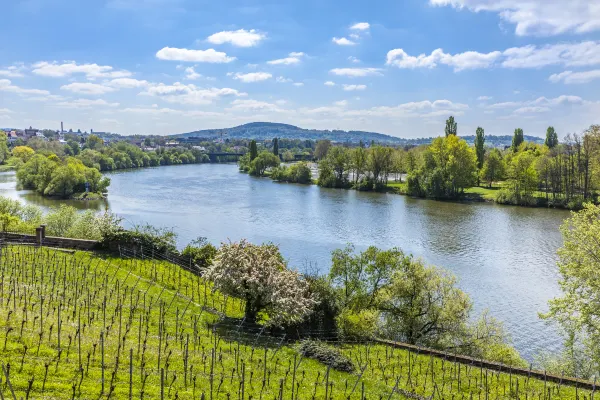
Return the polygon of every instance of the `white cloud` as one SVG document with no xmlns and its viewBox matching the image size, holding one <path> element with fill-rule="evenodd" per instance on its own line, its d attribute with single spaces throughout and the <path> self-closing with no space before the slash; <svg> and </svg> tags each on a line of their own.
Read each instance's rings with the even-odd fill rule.
<svg viewBox="0 0 600 400">
<path fill-rule="evenodd" d="M 145 91 L 140 93 L 140 95 L 153 96 L 159 97 L 169 102 L 174 103 L 198 105 L 203 105 L 210 104 L 222 97 L 229 96 L 246 96 L 246 93 L 230 88 L 200 88 L 192 84 L 187 85 L 177 82 L 171 85 L 166 85 L 162 83 L 158 84 L 152 85 Z"/>
<path fill-rule="evenodd" d="M 485 101 L 490 100 L 493 98 L 490 96 L 479 96 L 477 99 L 477 100 L 481 101 Z"/>
<path fill-rule="evenodd" d="M 522 107 L 517 109 L 512 112 L 515 114 L 519 114 L 538 113 L 546 112 L 550 111 L 550 107 L 533 106 L 529 106 L 527 107 Z"/>
<path fill-rule="evenodd" d="M 587 83 L 593 80 L 600 79 L 600 68 L 595 70 L 585 71 L 580 72 L 566 71 L 558 74 L 554 74 L 549 77 L 549 81 L 556 83 L 562 81 L 566 84 L 580 84 Z"/>
<path fill-rule="evenodd" d="M 402 49 L 392 49 L 387 54 L 386 64 L 402 68 L 433 68 L 440 64 L 454 67 L 455 72 L 467 69 L 473 69 L 497 67 L 512 68 L 539 68 L 554 65 L 572 66 L 577 67 L 595 65 L 600 65 L 600 42 L 587 41 L 578 43 L 563 43 L 540 46 L 531 45 L 520 47 L 510 48 L 503 51 L 494 51 L 487 53 L 482 53 L 474 51 L 467 51 L 462 53 L 452 54 L 445 53 L 442 49 L 437 49 L 428 54 L 421 54 L 417 56 L 411 56 Z"/>
<path fill-rule="evenodd" d="M 324 85 L 329 86 L 335 86 L 336 84 L 332 81 L 326 81 L 324 84 Z"/>
<path fill-rule="evenodd" d="M 196 72 L 194 68 L 195 67 L 187 67 L 185 70 L 185 78 L 189 80 L 194 80 L 198 79 L 202 77 L 202 75 Z"/>
<path fill-rule="evenodd" d="M 578 96 L 566 95 L 562 95 L 554 98 L 540 97 L 533 100 L 525 101 L 513 101 L 490 104 L 485 109 L 492 110 L 514 109 L 511 114 L 517 115 L 524 114 L 541 113 L 549 111 L 554 108 L 565 105 L 581 105 L 589 103 Z"/>
<path fill-rule="evenodd" d="M 11 114 L 15 113 L 13 111 L 6 108 L 1 108 L 0 111 L 0 113 Z"/>
<path fill-rule="evenodd" d="M 235 31 L 224 31 L 213 34 L 208 37 L 207 41 L 214 44 L 220 44 L 229 43 L 238 47 L 252 47 L 258 45 L 262 40 L 266 38 L 266 34 L 257 31 L 253 29 L 251 30 L 240 29 Z"/>
<path fill-rule="evenodd" d="M 112 87 L 106 86 L 101 84 L 97 84 L 88 82 L 80 83 L 82 82 L 77 82 L 61 86 L 61 89 L 64 90 L 70 91 L 75 93 L 90 94 L 96 95 L 103 94 L 115 91 L 116 89 Z"/>
<path fill-rule="evenodd" d="M 119 78 L 106 82 L 107 85 L 116 88 L 122 88 L 127 89 L 143 87 L 149 85 L 149 82 L 145 80 L 140 80 L 132 78 Z"/>
<path fill-rule="evenodd" d="M 218 63 L 228 63 L 233 61 L 237 58 L 228 56 L 223 52 L 218 52 L 213 49 L 201 50 L 197 50 L 182 48 L 177 48 L 165 47 L 156 53 L 156 57 L 161 60 L 180 61 L 195 62 Z"/>
<path fill-rule="evenodd" d="M 377 68 L 335 68 L 330 70 L 330 73 L 340 76 L 357 77 L 361 77 L 375 75 L 382 75 L 381 69 Z"/>
<path fill-rule="evenodd" d="M 0 79 L 0 91 L 16 93 L 20 95 L 30 95 L 49 96 L 51 95 L 49 91 L 45 90 L 37 89 L 32 89 L 22 88 L 18 86 L 12 84 L 11 80 L 5 79 Z"/>
<path fill-rule="evenodd" d="M 110 107 L 115 107 L 119 106 L 119 103 L 109 103 L 102 99 L 97 99 L 93 100 L 87 99 L 78 99 L 76 100 L 53 103 L 57 106 L 67 108 L 78 108 L 76 109 L 85 108 L 89 108 L 101 106 Z"/>
<path fill-rule="evenodd" d="M 300 87 L 304 86 L 304 83 L 300 82 L 296 82 L 292 84 L 295 86 Z"/>
<path fill-rule="evenodd" d="M 335 37 L 332 40 L 335 44 L 345 46 L 351 46 L 356 44 L 356 43 L 344 37 L 339 38 Z"/>
<path fill-rule="evenodd" d="M 361 22 L 355 24 L 350 27 L 351 30 L 360 30 L 362 31 L 367 30 L 370 28 L 370 24 L 366 22 Z"/>
<path fill-rule="evenodd" d="M 270 103 L 251 99 L 246 99 L 242 100 L 238 99 L 231 102 L 231 109 L 245 111 L 251 111 L 255 112 L 258 111 L 262 111 L 283 112 L 284 110 L 279 107 L 275 104 Z"/>
<path fill-rule="evenodd" d="M 289 83 L 293 82 L 293 80 L 288 78 L 282 77 L 284 76 L 280 76 L 276 78 L 276 82 L 281 83 Z"/>
<path fill-rule="evenodd" d="M 348 91 L 366 90 L 367 86 L 362 84 L 358 85 L 352 84 L 343 84 L 343 90 Z"/>
<path fill-rule="evenodd" d="M 14 66 L 10 66 L 5 69 L 0 69 L 0 76 L 11 77 L 23 77 L 24 75 L 21 71 L 25 68 L 22 66 L 16 66 L 12 65 Z"/>
<path fill-rule="evenodd" d="M 402 49 L 392 49 L 387 54 L 386 65 L 392 65 L 401 68 L 432 68 L 437 67 L 438 63 L 454 67 L 455 72 L 467 69 L 484 68 L 490 67 L 502 54 L 498 51 L 487 53 L 481 53 L 473 51 L 469 51 L 453 55 L 446 53 L 441 49 L 434 50 L 430 55 L 422 54 L 415 56 L 410 56 Z"/>
<path fill-rule="evenodd" d="M 361 61 L 361 60 L 353 56 L 349 56 L 348 59 L 350 62 L 355 63 L 360 63 Z"/>
<path fill-rule="evenodd" d="M 256 82 L 267 80 L 271 78 L 272 78 L 272 74 L 264 72 L 250 72 L 252 73 L 240 74 L 242 73 L 237 73 L 233 76 L 235 80 L 239 80 L 245 83 Z"/>
<path fill-rule="evenodd" d="M 442 6 L 452 6 L 456 8 L 466 8 L 476 12 L 484 11 L 497 12 L 502 20 L 515 25 L 515 33 L 520 36 L 531 35 L 538 35 L 542 36 L 563 34 L 567 32 L 584 33 L 600 30 L 600 8 L 597 1 L 591 0 L 429 0 L 430 4 Z"/>
<path fill-rule="evenodd" d="M 186 111 L 182 110 L 178 110 L 170 108 L 161 108 L 156 105 L 151 106 L 153 107 L 130 107 L 123 109 L 119 110 L 120 112 L 134 114 L 140 114 L 157 116 L 170 115 L 178 115 L 190 117 L 207 117 L 222 116 L 222 113 L 196 110 Z"/>
<path fill-rule="evenodd" d="M 340 107 L 344 107 L 348 105 L 348 101 L 346 100 L 339 100 L 341 101 L 337 101 L 333 103 L 335 105 Z"/>
<path fill-rule="evenodd" d="M 133 74 L 126 70 L 116 70 L 111 66 L 103 66 L 96 64 L 78 64 L 75 62 L 68 62 L 61 64 L 54 62 L 49 62 L 43 61 L 33 65 L 32 73 L 43 76 L 52 77 L 67 77 L 76 74 L 84 74 L 88 79 L 105 78 L 122 78 L 131 76 Z"/>
<path fill-rule="evenodd" d="M 297 64 L 301 62 L 301 57 L 305 56 L 305 53 L 301 52 L 291 52 L 290 54 L 289 52 L 289 57 L 268 61 L 267 64 L 276 65 L 290 65 Z"/>
</svg>

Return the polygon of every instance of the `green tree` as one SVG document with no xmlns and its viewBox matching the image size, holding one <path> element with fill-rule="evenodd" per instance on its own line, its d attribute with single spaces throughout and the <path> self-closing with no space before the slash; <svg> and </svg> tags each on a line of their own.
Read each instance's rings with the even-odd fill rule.
<svg viewBox="0 0 600 400">
<path fill-rule="evenodd" d="M 101 148 L 103 145 L 104 141 L 99 137 L 95 135 L 89 135 L 87 138 L 85 143 L 85 147 L 93 150 L 97 150 Z"/>
<path fill-rule="evenodd" d="M 35 153 L 35 151 L 31 148 L 27 146 L 17 146 L 13 148 L 12 153 L 13 157 L 16 157 L 20 159 L 24 162 L 27 162 Z"/>
<path fill-rule="evenodd" d="M 498 149 L 494 148 L 487 155 L 483 167 L 480 172 L 480 178 L 487 182 L 489 187 L 491 188 L 494 181 L 503 180 L 505 171 L 504 163 L 501 152 Z"/>
<path fill-rule="evenodd" d="M 484 129 L 479 126 L 476 130 L 476 135 L 474 143 L 477 159 L 477 165 L 478 169 L 481 169 L 485 160 L 485 136 Z"/>
<path fill-rule="evenodd" d="M 512 145 L 511 147 L 513 151 L 513 152 L 517 152 L 519 148 L 519 147 L 524 141 L 524 136 L 523 129 L 519 128 L 515 129 L 512 141 Z"/>
<path fill-rule="evenodd" d="M 563 245 L 558 251 L 558 267 L 562 278 L 560 284 L 563 295 L 549 302 L 549 312 L 540 316 L 546 319 L 551 319 L 557 322 L 564 331 L 566 338 L 566 359 L 569 365 L 568 371 L 576 376 L 587 378 L 600 373 L 600 314 L 600 252 L 600 206 L 585 203 L 583 210 L 577 213 L 572 213 L 570 219 L 565 221 L 561 228 L 563 239 Z M 582 364 L 577 362 L 577 357 L 584 355 L 591 362 L 592 368 L 581 369 Z"/>
<path fill-rule="evenodd" d="M 250 161 L 252 161 L 258 156 L 258 152 L 256 140 L 252 140 L 250 143 L 249 148 L 250 157 Z"/>
<path fill-rule="evenodd" d="M 348 177 L 350 162 L 349 151 L 343 147 L 339 146 L 335 146 L 328 150 L 326 157 L 319 162 L 319 172 L 318 185 L 325 187 L 335 187 L 339 188 L 348 186 Z"/>
<path fill-rule="evenodd" d="M 273 154 L 277 156 L 279 156 L 279 142 L 278 138 L 274 138 L 273 141 Z"/>
<path fill-rule="evenodd" d="M 315 148 L 314 155 L 315 159 L 320 160 L 321 160 L 326 157 L 329 150 L 331 146 L 331 141 L 329 140 L 318 140 Z"/>
<path fill-rule="evenodd" d="M 548 148 L 552 149 L 558 145 L 558 139 L 557 134 L 554 128 L 554 127 L 551 126 L 547 128 L 546 135 L 545 144 Z"/>
<path fill-rule="evenodd" d="M 270 168 L 274 168 L 278 167 L 280 163 L 280 159 L 272 153 L 266 151 L 262 151 L 250 164 L 249 173 L 255 176 L 264 176 L 266 171 Z"/>
<path fill-rule="evenodd" d="M 7 136 L 5 132 L 1 130 L 0 131 L 0 164 L 5 162 L 10 154 L 7 143 Z"/>
<path fill-rule="evenodd" d="M 457 135 L 457 124 L 453 116 L 451 116 L 446 120 L 445 135 L 446 137 L 450 135 Z"/>
</svg>

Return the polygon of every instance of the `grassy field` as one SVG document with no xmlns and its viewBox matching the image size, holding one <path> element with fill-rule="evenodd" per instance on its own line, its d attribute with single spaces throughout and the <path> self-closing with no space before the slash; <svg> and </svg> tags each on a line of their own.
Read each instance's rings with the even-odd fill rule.
<svg viewBox="0 0 600 400">
<path fill-rule="evenodd" d="M 210 283 L 171 264 L 157 261 L 103 258 L 83 252 L 69 253 L 58 250 L 25 246 L 3 246 L 0 257 L 0 360 L 2 364 L 0 390 L 3 398 L 54 399 L 142 398 L 153 399 L 391 399 L 432 397 L 438 399 L 590 399 L 590 392 L 539 380 L 492 371 L 416 354 L 382 345 L 346 343 L 336 345 L 355 365 L 355 373 L 338 372 L 314 360 L 300 357 L 295 343 L 288 341 L 284 335 L 271 335 L 259 326 L 240 329 L 239 318 L 244 315 L 241 301 L 212 292 Z"/>
</svg>

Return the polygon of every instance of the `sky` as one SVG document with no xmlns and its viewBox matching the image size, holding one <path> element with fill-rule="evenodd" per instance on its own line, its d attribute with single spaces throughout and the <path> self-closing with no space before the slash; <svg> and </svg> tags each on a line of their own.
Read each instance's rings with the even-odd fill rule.
<svg viewBox="0 0 600 400">
<path fill-rule="evenodd" d="M 600 0 L 345 0 L 262 1 L 146 0 L 0 0 L 3 28 L 0 37 L 0 128 L 59 128 L 62 120 L 66 129 L 104 131 L 125 134 L 172 134 L 212 128 L 225 128 L 256 121 L 283 122 L 311 129 L 363 130 L 410 138 L 443 135 L 445 119 L 452 114 L 457 119 L 459 135 L 472 135 L 479 125 L 489 134 L 506 135 L 521 127 L 527 135 L 544 136 L 547 126 L 554 126 L 561 137 L 584 130 L 591 125 L 600 123 Z"/>
</svg>

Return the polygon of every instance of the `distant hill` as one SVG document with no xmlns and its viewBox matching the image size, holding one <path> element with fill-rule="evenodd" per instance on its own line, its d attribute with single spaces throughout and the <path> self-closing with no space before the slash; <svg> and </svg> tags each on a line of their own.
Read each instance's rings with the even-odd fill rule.
<svg viewBox="0 0 600 400">
<path fill-rule="evenodd" d="M 402 138 L 374 132 L 358 131 L 326 130 L 304 129 L 290 124 L 263 122 L 254 122 L 230 128 L 201 130 L 168 136 L 172 138 L 187 138 L 192 137 L 209 138 L 218 137 L 224 132 L 228 138 L 242 138 L 260 140 L 269 140 L 275 137 L 281 138 L 307 140 L 321 140 L 326 139 L 340 143 L 357 143 L 361 141 L 368 144 L 372 141 L 383 144 L 408 145 L 429 144 L 433 138 L 420 138 L 414 139 Z M 486 135 L 486 144 L 493 146 L 509 146 L 512 142 L 512 135 L 497 136 Z M 543 143 L 543 139 L 531 136 L 525 136 L 525 140 Z M 474 135 L 460 136 L 470 143 L 474 142 Z"/>
</svg>

